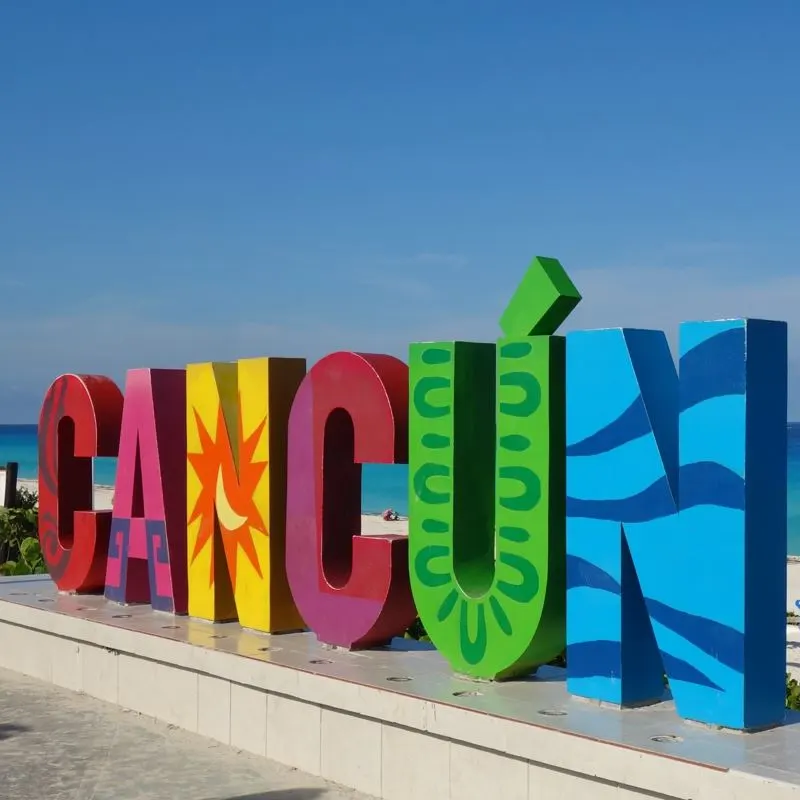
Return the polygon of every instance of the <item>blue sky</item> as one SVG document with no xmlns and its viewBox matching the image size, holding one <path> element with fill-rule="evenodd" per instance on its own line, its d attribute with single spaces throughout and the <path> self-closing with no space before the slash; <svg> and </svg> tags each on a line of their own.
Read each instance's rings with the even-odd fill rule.
<svg viewBox="0 0 800 800">
<path fill-rule="evenodd" d="M 101 372 L 121 380 L 127 368 L 272 354 L 317 357 L 338 348 L 406 354 L 409 341 L 445 338 L 492 339 L 505 302 L 533 254 L 557 256 L 586 298 L 566 327 L 637 325 L 674 330 L 681 319 L 758 316 L 789 320 L 792 365 L 790 415 L 800 419 L 800 147 L 799 50 L 800 5 L 795 2 L 486 1 L 262 0 L 112 3 L 101 0 L 8 0 L 0 5 L 0 337 L 0 422 L 34 422 L 48 381 L 63 371 Z"/>
</svg>

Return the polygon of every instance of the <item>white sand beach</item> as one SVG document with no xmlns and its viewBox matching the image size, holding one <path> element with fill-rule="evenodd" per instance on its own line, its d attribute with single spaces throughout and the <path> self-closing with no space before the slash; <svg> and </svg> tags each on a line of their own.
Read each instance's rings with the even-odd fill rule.
<svg viewBox="0 0 800 800">
<path fill-rule="evenodd" d="M 362 533 L 366 535 L 397 534 L 407 534 L 407 520 L 402 518 L 397 521 L 385 521 L 378 515 L 370 515 L 364 514 L 362 518 Z M 796 604 L 800 599 L 800 557 L 790 556 L 787 561 L 787 592 L 786 611 L 798 613 L 800 622 L 800 608 Z M 94 491 L 94 506 L 98 511 L 112 508 L 114 487 L 97 485 Z M 18 485 L 34 491 L 38 490 L 37 481 L 33 480 L 19 479 Z"/>
<path fill-rule="evenodd" d="M 397 534 L 407 534 L 407 520 L 403 519 L 391 522 L 385 521 L 378 515 L 362 515 L 362 533 L 366 535 Z M 800 621 L 800 607 L 796 606 L 796 602 L 800 602 L 800 557 L 792 556 L 787 559 L 787 595 L 786 610 L 797 613 Z M 94 494 L 94 507 L 98 510 L 111 509 L 113 500 L 113 487 L 107 486 L 96 486 Z M 37 481 L 20 479 L 17 485 L 36 491 L 38 487 Z"/>
<path fill-rule="evenodd" d="M 800 615 L 800 608 L 795 604 L 800 602 L 800 557 L 794 556 L 790 556 L 787 560 L 787 612 L 790 611 Z"/>
<path fill-rule="evenodd" d="M 401 518 L 396 521 L 385 521 L 379 515 L 365 514 L 362 518 L 362 534 L 367 535 L 396 534 L 407 534 L 407 520 Z M 112 507 L 114 491 L 113 487 L 109 486 L 95 485 L 94 490 L 94 509 L 99 510 L 106 510 Z M 38 484 L 37 480 L 20 479 L 17 486 L 38 492 Z"/>
</svg>

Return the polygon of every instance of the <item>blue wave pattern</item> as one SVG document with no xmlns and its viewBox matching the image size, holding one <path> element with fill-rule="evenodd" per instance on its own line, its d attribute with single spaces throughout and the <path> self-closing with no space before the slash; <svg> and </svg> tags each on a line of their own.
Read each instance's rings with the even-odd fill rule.
<svg viewBox="0 0 800 800">
<path fill-rule="evenodd" d="M 663 673 L 667 674 L 678 713 L 685 718 L 735 728 L 748 728 L 777 723 L 784 715 L 786 503 L 786 325 L 753 319 L 682 324 L 679 379 L 663 332 L 628 329 L 577 332 L 567 336 L 567 591 L 568 689 L 575 694 L 628 706 L 664 696 Z"/>
</svg>

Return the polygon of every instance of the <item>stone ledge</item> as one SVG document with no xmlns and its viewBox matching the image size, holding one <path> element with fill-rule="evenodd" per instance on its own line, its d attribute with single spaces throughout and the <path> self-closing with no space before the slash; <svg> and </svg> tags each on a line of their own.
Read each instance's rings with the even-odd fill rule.
<svg viewBox="0 0 800 800">
<path fill-rule="evenodd" d="M 0 579 L 0 666 L 103 699 L 383 798 L 471 798 L 500 792 L 508 798 L 547 798 L 560 792 L 571 798 L 625 798 L 800 797 L 800 776 L 793 765 L 800 741 L 800 729 L 795 723 L 773 731 L 747 736 L 710 731 L 680 721 L 669 703 L 620 713 L 568 697 L 560 670 L 542 670 L 542 676 L 507 684 L 477 684 L 453 676 L 437 653 L 400 641 L 394 647 L 354 654 L 321 647 L 309 633 L 272 636 L 243 631 L 235 624 L 217 625 L 159 614 L 146 607 L 121 608 L 98 597 L 59 597 L 48 578 Z"/>
</svg>

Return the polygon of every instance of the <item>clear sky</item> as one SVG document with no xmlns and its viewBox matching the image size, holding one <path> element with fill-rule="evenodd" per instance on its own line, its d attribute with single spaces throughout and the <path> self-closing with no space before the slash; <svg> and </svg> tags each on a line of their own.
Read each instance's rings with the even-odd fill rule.
<svg viewBox="0 0 800 800">
<path fill-rule="evenodd" d="M 674 331 L 679 320 L 752 315 L 790 321 L 791 417 L 800 419 L 800 2 L 592 0 L 551 2 L 488 0 L 258 0 L 214 1 L 3 0 L 0 11 L 0 422 L 34 422 L 47 383 L 63 371 L 98 372 L 122 380 L 126 368 L 275 354 L 317 357 L 338 348 L 406 354 L 409 341 L 445 338 L 493 340 L 503 306 L 534 253 L 559 257 L 586 298 L 566 327 L 638 325 Z"/>
</svg>

